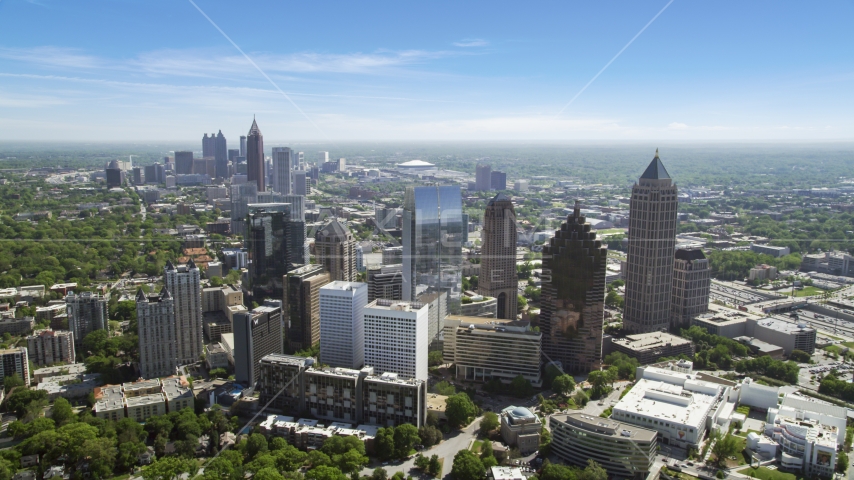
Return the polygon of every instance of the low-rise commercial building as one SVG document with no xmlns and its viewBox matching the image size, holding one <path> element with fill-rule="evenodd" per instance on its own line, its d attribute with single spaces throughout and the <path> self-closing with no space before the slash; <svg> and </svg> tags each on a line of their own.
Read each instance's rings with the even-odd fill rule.
<svg viewBox="0 0 854 480">
<path fill-rule="evenodd" d="M 664 444 L 685 448 L 698 448 L 707 430 L 713 426 L 728 402 L 734 403 L 736 398 L 731 386 L 698 379 L 699 375 L 654 367 L 639 367 L 636 375 L 639 379 L 629 392 L 614 406 L 611 419 L 657 431 L 659 440 Z"/>
<path fill-rule="evenodd" d="M 584 468 L 590 458 L 606 469 L 610 477 L 640 479 L 646 478 L 653 464 L 657 450 L 657 431 L 609 419 L 605 419 L 578 412 L 565 415 L 555 415 L 550 417 L 549 424 L 552 440 L 551 446 L 552 452 L 567 463 Z"/>
<path fill-rule="evenodd" d="M 755 244 L 751 244 L 750 249 L 755 252 L 761 254 L 769 255 L 773 257 L 781 257 L 791 254 L 789 247 L 785 247 L 766 245 Z"/>
<path fill-rule="evenodd" d="M 801 322 L 796 324 L 770 318 L 756 319 L 752 318 L 747 320 L 745 332 L 746 335 L 783 348 L 787 356 L 795 349 L 811 354 L 815 353 L 816 330 Z"/>
<path fill-rule="evenodd" d="M 761 264 L 754 267 L 750 269 L 748 279 L 751 281 L 757 281 L 761 282 L 767 280 L 769 281 L 777 279 L 777 271 L 776 267 L 765 264 Z"/>
<path fill-rule="evenodd" d="M 685 355 L 692 358 L 694 351 L 693 343 L 687 339 L 663 332 L 651 332 L 639 334 L 629 335 L 622 338 L 611 338 L 610 351 L 607 347 L 605 351 L 620 352 L 632 358 L 637 359 L 640 364 L 644 365 L 656 362 L 659 358 Z"/>
<path fill-rule="evenodd" d="M 823 424 L 816 420 L 800 418 L 783 414 L 775 409 L 770 409 L 765 426 L 765 433 L 779 444 L 781 452 L 781 467 L 786 470 L 802 471 L 810 477 L 832 477 L 835 471 L 839 431 L 837 427 Z"/>
<path fill-rule="evenodd" d="M 477 294 L 463 297 L 460 307 L 460 316 L 468 316 L 492 318 L 496 318 L 497 314 L 497 299 L 493 297 L 488 297 Z"/>
<path fill-rule="evenodd" d="M 520 374 L 535 386 L 539 386 L 543 383 L 540 374 L 542 334 L 533 330 L 528 321 L 522 321 L 452 315 L 445 318 L 443 355 L 445 362 L 455 364 L 457 378 L 475 381 L 488 381 L 494 377 L 508 383 Z"/>
<path fill-rule="evenodd" d="M 37 383 L 35 389 L 46 392 L 48 400 L 52 402 L 61 397 L 70 400 L 82 399 L 94 392 L 95 388 L 102 384 L 100 374 L 94 374 L 77 373 L 73 374 L 57 375 L 44 378 Z"/>
<path fill-rule="evenodd" d="M 500 417 L 502 438 L 507 445 L 512 446 L 516 446 L 522 454 L 526 454 L 536 451 L 539 446 L 540 435 L 542 428 L 542 423 L 538 417 L 525 407 L 510 406 L 502 410 Z"/>
</svg>

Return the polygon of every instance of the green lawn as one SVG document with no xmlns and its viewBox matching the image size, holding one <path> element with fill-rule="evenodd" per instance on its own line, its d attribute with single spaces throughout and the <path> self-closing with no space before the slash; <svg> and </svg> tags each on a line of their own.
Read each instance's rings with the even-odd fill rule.
<svg viewBox="0 0 854 480">
<path fill-rule="evenodd" d="M 854 342 L 844 342 L 841 344 L 849 348 L 854 348 Z"/>
<path fill-rule="evenodd" d="M 755 468 L 749 467 L 737 472 L 761 480 L 798 480 L 803 477 L 796 476 L 795 474 L 782 472 L 777 470 L 773 470 L 766 467 Z"/>
<path fill-rule="evenodd" d="M 478 454 L 480 453 L 483 442 L 482 440 L 475 440 L 472 445 L 470 449 L 474 453 Z"/>
<path fill-rule="evenodd" d="M 839 355 L 843 354 L 842 353 L 842 348 L 837 345 L 830 345 L 825 347 L 822 349 L 828 352 L 833 353 Z"/>
<path fill-rule="evenodd" d="M 803 297 L 820 295 L 826 291 L 812 286 L 807 286 L 800 290 L 794 290 L 794 297 Z M 787 295 L 791 295 L 791 290 L 787 291 Z"/>
</svg>

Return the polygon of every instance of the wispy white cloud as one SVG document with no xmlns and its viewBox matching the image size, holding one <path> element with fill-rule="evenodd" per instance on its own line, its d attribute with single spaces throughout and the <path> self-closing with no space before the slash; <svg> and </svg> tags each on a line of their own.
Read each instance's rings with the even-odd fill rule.
<svg viewBox="0 0 854 480">
<path fill-rule="evenodd" d="M 464 39 L 453 43 L 454 46 L 466 48 L 473 47 L 481 47 L 488 46 L 489 42 L 483 39 Z"/>
<path fill-rule="evenodd" d="M 65 48 L 52 46 L 38 46 L 40 47 L 18 48 L 10 48 L 0 47 L 0 58 L 15 61 L 44 66 L 85 69 L 101 68 L 105 66 L 105 62 L 94 56 L 82 54 L 76 49 Z"/>
<path fill-rule="evenodd" d="M 689 128 L 687 124 L 679 122 L 673 122 L 669 124 L 668 125 L 668 129 L 673 130 L 684 130 Z"/>
<path fill-rule="evenodd" d="M 214 51 L 194 49 L 164 49 L 142 53 L 131 59 L 109 59 L 83 54 L 79 50 L 48 46 L 26 48 L 0 48 L 0 58 L 23 63 L 70 69 L 99 69 L 136 72 L 154 76 L 207 77 L 220 77 L 224 75 L 239 77 L 256 75 L 250 62 L 241 55 L 222 54 Z M 396 68 L 421 64 L 438 59 L 462 54 L 450 51 L 413 50 L 379 50 L 372 53 L 360 52 L 337 54 L 306 52 L 279 55 L 266 53 L 251 53 L 251 58 L 265 71 L 286 74 L 334 73 L 365 74 L 380 74 Z"/>
</svg>

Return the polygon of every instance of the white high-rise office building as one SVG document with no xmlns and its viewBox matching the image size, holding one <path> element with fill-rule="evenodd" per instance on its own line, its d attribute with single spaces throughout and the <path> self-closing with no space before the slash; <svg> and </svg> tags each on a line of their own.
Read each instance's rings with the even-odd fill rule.
<svg viewBox="0 0 854 480">
<path fill-rule="evenodd" d="M 324 163 L 329 161 L 329 152 L 327 151 L 322 151 L 318 152 L 318 166 L 320 166 Z"/>
<path fill-rule="evenodd" d="M 140 360 L 139 365 L 142 378 L 149 379 L 175 375 L 178 364 L 178 348 L 176 332 L 176 315 L 174 299 L 168 290 L 164 286 L 159 295 L 146 296 L 142 290 L 138 290 L 136 298 Z"/>
<path fill-rule="evenodd" d="M 272 184 L 274 192 L 286 195 L 292 193 L 292 173 L 296 160 L 294 157 L 294 153 L 289 147 L 273 147 L 272 152 L 272 168 L 273 180 Z"/>
<path fill-rule="evenodd" d="M 165 269 L 165 287 L 171 294 L 174 302 L 177 355 L 179 364 L 193 363 L 199 360 L 203 351 L 203 315 L 200 279 L 200 271 L 191 258 L 188 264 L 175 266 L 171 262 L 167 262 Z"/>
<path fill-rule="evenodd" d="M 292 157 L 293 161 L 291 166 L 292 170 L 304 170 L 304 152 L 292 151 Z"/>
<path fill-rule="evenodd" d="M 372 367 L 378 372 L 393 372 L 405 377 L 428 381 L 428 324 L 429 306 L 418 302 L 396 301 L 380 299 L 367 305 L 364 311 L 365 351 L 365 364 Z"/>
<path fill-rule="evenodd" d="M 320 288 L 320 361 L 324 364 L 336 367 L 359 369 L 364 365 L 365 343 L 364 318 L 364 309 L 367 304 L 367 284 L 355 282 L 335 281 Z"/>
</svg>

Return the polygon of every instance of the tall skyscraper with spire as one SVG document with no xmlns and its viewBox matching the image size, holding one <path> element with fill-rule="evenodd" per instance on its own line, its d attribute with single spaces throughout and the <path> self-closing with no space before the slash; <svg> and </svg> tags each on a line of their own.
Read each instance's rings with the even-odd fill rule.
<svg viewBox="0 0 854 480">
<path fill-rule="evenodd" d="M 515 211 L 511 200 L 501 192 L 489 201 L 485 210 L 483 222 L 481 266 L 478 292 L 483 295 L 497 298 L 497 318 L 506 319 L 515 319 L 517 314 L 517 295 L 518 279 L 516 271 L 516 250 L 517 236 Z"/>
<path fill-rule="evenodd" d="M 599 240 L 591 225 L 580 212 L 580 203 L 576 201 L 573 213 L 569 216 L 543 250 L 543 277 L 541 301 L 540 327 L 543 334 L 543 351 L 546 355 L 546 361 L 560 361 L 565 371 L 588 372 L 600 366 L 602 354 L 607 247 Z"/>
<path fill-rule="evenodd" d="M 266 191 L 266 181 L 265 162 L 263 140 L 263 136 L 253 117 L 253 123 L 247 136 L 246 145 L 247 180 L 251 182 L 255 182 L 259 193 Z"/>
<path fill-rule="evenodd" d="M 166 264 L 164 277 L 166 290 L 172 295 L 175 312 L 175 327 L 178 363 L 183 364 L 193 363 L 199 360 L 203 351 L 203 329 L 201 295 L 200 271 L 191 258 L 188 263 L 175 266 L 170 261 Z"/>
<path fill-rule="evenodd" d="M 669 327 L 671 318 L 674 258 L 677 224 L 677 189 L 659 157 L 658 149 L 655 156 L 632 189 L 630 204 L 630 221 L 628 235 L 628 252 L 625 273 L 625 303 L 623 319 L 624 329 L 632 333 L 643 333 L 663 330 Z"/>
<path fill-rule="evenodd" d="M 215 145 L 214 153 L 216 177 L 223 179 L 229 177 L 229 165 L 227 143 L 226 139 L 220 130 L 216 136 L 214 141 Z"/>
</svg>

